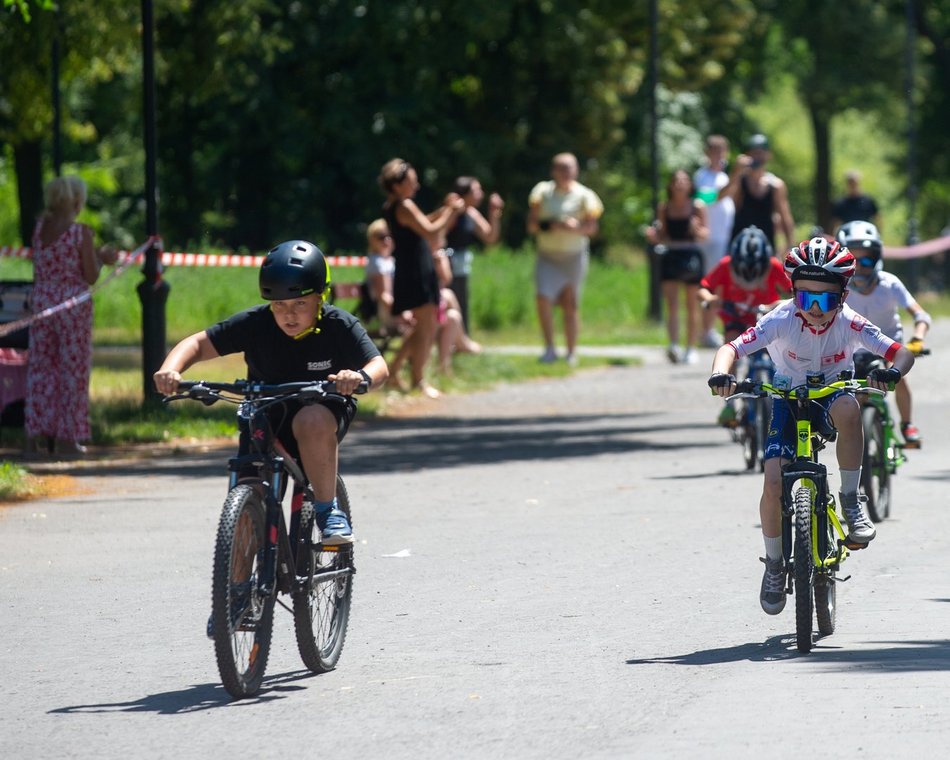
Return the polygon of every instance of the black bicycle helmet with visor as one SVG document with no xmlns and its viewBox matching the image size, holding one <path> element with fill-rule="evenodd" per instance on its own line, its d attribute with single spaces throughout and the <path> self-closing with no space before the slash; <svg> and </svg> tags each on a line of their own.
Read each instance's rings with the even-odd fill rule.
<svg viewBox="0 0 950 760">
<path fill-rule="evenodd" d="M 772 246 L 764 232 L 757 227 L 753 225 L 742 229 L 732 241 L 730 249 L 730 266 L 734 276 L 741 284 L 751 285 L 763 278 L 768 271 L 773 254 Z"/>
<path fill-rule="evenodd" d="M 329 265 L 322 251 L 314 244 L 301 240 L 294 240 L 281 243 L 270 250 L 262 263 L 259 275 L 259 287 L 262 298 L 266 300 L 289 300 L 315 293 L 325 296 L 328 292 L 331 280 Z"/>
</svg>

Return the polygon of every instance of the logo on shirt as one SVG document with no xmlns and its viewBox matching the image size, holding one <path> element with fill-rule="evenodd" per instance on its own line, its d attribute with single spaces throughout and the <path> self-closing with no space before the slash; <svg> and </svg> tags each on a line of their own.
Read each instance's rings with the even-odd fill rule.
<svg viewBox="0 0 950 760">
<path fill-rule="evenodd" d="M 830 356 L 823 356 L 821 359 L 821 364 L 825 366 L 839 363 L 845 359 L 845 353 L 844 351 L 834 354 Z"/>
<path fill-rule="evenodd" d="M 756 338 L 755 328 L 750 327 L 742 333 L 741 337 L 744 344 L 749 344 L 755 342 Z"/>
<path fill-rule="evenodd" d="M 321 371 L 330 370 L 332 365 L 332 360 L 323 360 L 319 361 L 309 361 L 307 367 L 308 371 Z"/>
<path fill-rule="evenodd" d="M 860 332 L 864 329 L 867 323 L 866 319 L 860 315 L 855 315 L 850 324 L 851 329 L 855 331 Z"/>
</svg>

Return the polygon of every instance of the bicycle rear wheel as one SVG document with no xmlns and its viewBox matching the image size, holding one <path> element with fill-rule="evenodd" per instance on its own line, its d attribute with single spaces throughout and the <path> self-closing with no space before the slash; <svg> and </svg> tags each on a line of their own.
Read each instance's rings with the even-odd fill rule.
<svg viewBox="0 0 950 760">
<path fill-rule="evenodd" d="M 354 569 L 352 545 L 325 547 L 317 543 L 320 535 L 313 516 L 312 505 L 306 504 L 302 512 L 300 526 L 301 534 L 309 543 L 298 563 L 298 576 L 307 580 L 303 588 L 295 591 L 293 598 L 295 630 L 298 647 L 304 665 L 313 672 L 325 672 L 333 669 L 339 660 L 345 640 L 351 604 Z M 336 491 L 339 508 L 345 512 L 352 527 L 352 514 L 344 481 L 338 475 Z"/>
<path fill-rule="evenodd" d="M 874 405 L 868 405 L 862 409 L 862 421 L 864 433 L 864 449 L 862 465 L 861 487 L 868 500 L 868 512 L 873 522 L 880 522 L 890 515 L 890 475 L 884 438 L 883 422 L 879 411 Z"/>
<path fill-rule="evenodd" d="M 819 635 L 826 636 L 834 634 L 836 623 L 836 598 L 837 584 L 835 580 L 836 570 L 829 570 L 819 574 L 814 581 L 815 606 Z M 836 536 L 833 524 L 829 516 L 824 519 L 825 527 L 827 552 L 829 556 L 834 554 L 836 550 Z M 829 499 L 828 511 L 832 510 L 834 502 Z"/>
<path fill-rule="evenodd" d="M 223 506 L 217 535 L 213 571 L 212 594 L 212 626 L 216 657 L 221 680 L 228 693 L 237 698 L 253 695 L 260 688 L 269 655 L 273 622 L 274 595 L 262 599 L 258 585 L 266 545 L 265 534 L 265 507 L 262 495 L 250 485 L 239 485 L 230 491 Z"/>
<path fill-rule="evenodd" d="M 814 567 L 811 532 L 812 501 L 813 497 L 811 489 L 803 487 L 796 490 L 794 498 L 795 510 L 794 545 L 793 561 L 794 565 L 794 587 L 796 610 L 796 641 L 798 652 L 809 653 L 812 647 L 813 589 Z"/>
</svg>

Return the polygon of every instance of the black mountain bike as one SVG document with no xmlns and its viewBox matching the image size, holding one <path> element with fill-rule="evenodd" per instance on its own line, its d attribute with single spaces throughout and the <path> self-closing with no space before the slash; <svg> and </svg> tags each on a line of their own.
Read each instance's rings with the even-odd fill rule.
<svg viewBox="0 0 950 760">
<path fill-rule="evenodd" d="M 255 694 L 261 686 L 270 650 L 275 602 L 294 614 L 297 644 L 304 665 L 313 672 L 332 671 L 339 659 L 346 635 L 355 569 L 352 545 L 323 545 L 313 508 L 313 493 L 299 463 L 283 452 L 272 431 L 265 410 L 293 399 L 304 402 L 343 397 L 335 393 L 335 385 L 328 381 L 269 384 L 240 380 L 230 383 L 181 381 L 178 393 L 164 400 L 196 399 L 208 405 L 221 401 L 238 404 L 237 418 L 250 443 L 249 453 L 229 458 L 229 490 L 221 512 L 214 553 L 210 633 L 214 643 L 218 668 L 224 688 L 237 699 Z M 337 476 L 336 499 L 352 524 L 352 515 L 344 480 Z M 282 501 L 289 477 L 293 484 L 290 527 L 288 532 Z M 281 593 L 291 596 L 292 608 L 277 597 Z M 367 392 L 364 382 L 356 392 Z"/>
</svg>

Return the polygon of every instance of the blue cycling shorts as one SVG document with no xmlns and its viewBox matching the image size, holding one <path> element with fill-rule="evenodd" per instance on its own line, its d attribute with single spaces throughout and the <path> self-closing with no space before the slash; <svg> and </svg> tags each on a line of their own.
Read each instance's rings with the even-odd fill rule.
<svg viewBox="0 0 950 760">
<path fill-rule="evenodd" d="M 779 457 L 790 460 L 795 456 L 797 435 L 796 420 L 789 407 L 790 402 L 780 398 L 772 398 L 772 412 L 768 435 L 765 447 L 764 460 Z M 812 426 L 826 438 L 834 434 L 835 429 L 828 410 L 834 401 L 848 391 L 838 391 L 824 398 L 812 401 L 810 406 Z"/>
</svg>

